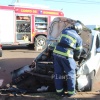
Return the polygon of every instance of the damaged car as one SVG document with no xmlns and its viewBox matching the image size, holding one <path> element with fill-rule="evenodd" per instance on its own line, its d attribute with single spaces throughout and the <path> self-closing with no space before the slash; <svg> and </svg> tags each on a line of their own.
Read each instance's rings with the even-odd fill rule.
<svg viewBox="0 0 100 100">
<path fill-rule="evenodd" d="M 48 91 L 53 92 L 55 91 L 54 81 L 54 77 L 53 58 L 53 50 L 55 46 L 58 43 L 61 32 L 64 28 L 70 27 L 74 23 L 78 22 L 82 24 L 83 28 L 82 32 L 81 32 L 80 36 L 83 40 L 83 50 L 81 56 L 79 60 L 75 59 L 77 65 L 76 74 L 76 90 L 79 91 L 92 91 L 93 89 L 93 82 L 96 75 L 99 69 L 100 63 L 100 32 L 93 30 L 88 29 L 82 22 L 68 18 L 64 17 L 56 17 L 51 23 L 48 29 L 47 43 L 47 47 L 36 57 L 32 63 L 32 64 L 22 67 L 11 72 L 12 77 L 12 81 L 9 86 L 8 91 L 12 91 L 29 92 L 50 92 Z M 64 84 L 67 91 L 66 83 L 67 79 L 65 77 L 64 80 Z M 65 73 L 66 72 L 62 73 L 65 74 Z"/>
</svg>

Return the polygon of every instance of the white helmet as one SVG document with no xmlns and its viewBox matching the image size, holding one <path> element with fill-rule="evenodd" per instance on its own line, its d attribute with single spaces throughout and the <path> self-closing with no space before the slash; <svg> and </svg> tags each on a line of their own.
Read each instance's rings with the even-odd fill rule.
<svg viewBox="0 0 100 100">
<path fill-rule="evenodd" d="M 74 25 L 75 29 L 78 30 L 82 30 L 82 25 L 78 22 L 77 21 Z"/>
<path fill-rule="evenodd" d="M 81 34 L 83 27 L 81 23 L 82 22 L 76 21 L 78 22 L 74 23 L 73 28 L 74 29 L 76 30 L 78 34 Z"/>
</svg>

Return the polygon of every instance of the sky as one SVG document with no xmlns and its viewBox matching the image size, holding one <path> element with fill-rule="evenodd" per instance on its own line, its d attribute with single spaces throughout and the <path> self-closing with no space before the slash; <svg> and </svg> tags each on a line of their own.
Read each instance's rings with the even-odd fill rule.
<svg viewBox="0 0 100 100">
<path fill-rule="evenodd" d="M 48 9 L 58 10 L 62 10 L 64 14 L 65 17 L 70 18 L 77 20 L 79 20 L 86 25 L 100 25 L 100 11 L 99 13 L 100 9 L 100 0 L 0 0 L 0 5 L 7 5 L 14 4 L 16 2 L 29 4 L 34 5 L 42 5 L 48 7 L 50 8 Z"/>
</svg>

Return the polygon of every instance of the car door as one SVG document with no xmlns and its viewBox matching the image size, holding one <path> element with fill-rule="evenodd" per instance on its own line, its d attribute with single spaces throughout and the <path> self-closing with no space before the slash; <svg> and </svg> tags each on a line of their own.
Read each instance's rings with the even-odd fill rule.
<svg viewBox="0 0 100 100">
<path fill-rule="evenodd" d="M 100 53 L 97 53 L 96 51 L 98 47 L 99 49 L 100 45 L 100 40 L 98 35 L 97 35 L 95 43 L 95 47 L 96 47 L 95 51 L 94 60 L 95 66 L 94 66 L 96 70 L 97 72 L 100 66 Z"/>
<path fill-rule="evenodd" d="M 88 60 L 86 64 L 89 70 L 89 72 L 93 71 L 94 70 L 98 71 L 98 70 L 100 63 L 100 53 L 98 53 L 97 54 L 96 49 L 100 47 L 100 41 L 98 35 L 97 35 L 93 37 L 93 41 L 92 45 L 91 56 L 89 60 Z"/>
</svg>

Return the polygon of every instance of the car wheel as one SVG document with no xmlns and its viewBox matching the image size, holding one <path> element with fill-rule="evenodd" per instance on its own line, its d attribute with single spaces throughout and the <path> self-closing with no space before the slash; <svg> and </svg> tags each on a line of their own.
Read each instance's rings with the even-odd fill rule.
<svg viewBox="0 0 100 100">
<path fill-rule="evenodd" d="M 36 50 L 37 49 L 44 49 L 46 46 L 46 37 L 41 35 L 41 36 L 36 37 L 35 40 L 34 45 Z"/>
<path fill-rule="evenodd" d="M 90 74 L 90 91 L 93 91 L 93 87 L 95 74 L 93 70 Z"/>
<path fill-rule="evenodd" d="M 2 50 L 0 50 L 0 57 L 2 57 Z"/>
<path fill-rule="evenodd" d="M 92 71 L 88 76 L 88 82 L 87 91 L 93 91 L 94 78 L 95 76 L 95 71 Z"/>
</svg>

